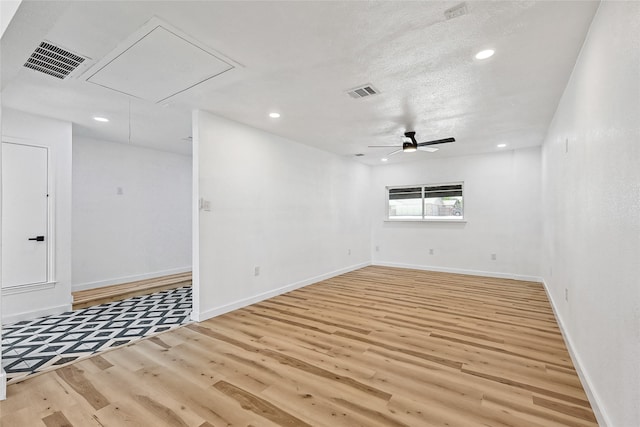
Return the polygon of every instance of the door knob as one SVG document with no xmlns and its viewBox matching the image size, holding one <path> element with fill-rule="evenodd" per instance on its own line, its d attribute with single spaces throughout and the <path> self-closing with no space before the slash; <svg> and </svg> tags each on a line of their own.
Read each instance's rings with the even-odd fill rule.
<svg viewBox="0 0 640 427">
<path fill-rule="evenodd" d="M 28 240 L 32 241 L 36 241 L 41 242 L 45 240 L 45 236 L 37 236 L 33 238 L 28 238 Z"/>
</svg>

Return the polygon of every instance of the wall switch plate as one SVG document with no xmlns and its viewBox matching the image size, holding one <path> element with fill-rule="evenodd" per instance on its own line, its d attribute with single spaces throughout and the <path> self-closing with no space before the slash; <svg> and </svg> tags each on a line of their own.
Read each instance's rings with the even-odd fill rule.
<svg viewBox="0 0 640 427">
<path fill-rule="evenodd" d="M 568 302 L 569 296 L 568 288 L 565 288 L 565 301 Z"/>
<path fill-rule="evenodd" d="M 434 254 L 434 249 L 429 249 L 429 254 L 432 255 Z"/>
<path fill-rule="evenodd" d="M 491 254 L 491 260 L 495 260 L 494 261 L 497 259 L 497 255 L 494 253 L 495 254 Z"/>
<path fill-rule="evenodd" d="M 259 276 L 260 272 L 260 268 L 259 266 L 255 266 L 254 269 L 254 276 Z"/>
<path fill-rule="evenodd" d="M 379 252 L 379 246 L 375 246 L 375 251 L 378 252 Z"/>
<path fill-rule="evenodd" d="M 121 187 L 117 187 L 116 190 L 116 194 L 119 195 L 123 195 L 123 188 Z"/>
</svg>

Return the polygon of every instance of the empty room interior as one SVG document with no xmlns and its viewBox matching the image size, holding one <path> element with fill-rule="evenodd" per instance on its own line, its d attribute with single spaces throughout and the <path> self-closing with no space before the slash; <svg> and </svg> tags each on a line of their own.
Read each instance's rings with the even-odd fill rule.
<svg viewBox="0 0 640 427">
<path fill-rule="evenodd" d="M 269 1 L 2 1 L 0 7 L 2 241 L 0 309 L 0 425 L 5 426 L 515 426 L 640 427 L 640 1 L 567 1 L 281 2 Z"/>
</svg>

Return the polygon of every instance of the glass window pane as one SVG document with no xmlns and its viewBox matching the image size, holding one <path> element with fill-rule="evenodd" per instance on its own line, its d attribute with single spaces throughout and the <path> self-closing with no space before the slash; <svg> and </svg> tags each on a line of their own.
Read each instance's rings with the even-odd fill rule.
<svg viewBox="0 0 640 427">
<path fill-rule="evenodd" d="M 414 187 L 412 188 L 403 188 L 389 189 L 389 219 L 422 219 L 422 187 Z"/>
<path fill-rule="evenodd" d="M 443 197 L 433 197 L 425 198 L 424 203 L 424 209 L 425 219 L 463 219 L 463 200 L 462 196 L 445 196 Z"/>
</svg>

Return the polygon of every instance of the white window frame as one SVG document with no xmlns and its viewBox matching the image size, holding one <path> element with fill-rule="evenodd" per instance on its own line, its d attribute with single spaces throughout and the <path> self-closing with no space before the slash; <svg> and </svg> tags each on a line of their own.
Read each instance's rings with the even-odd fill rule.
<svg viewBox="0 0 640 427">
<path fill-rule="evenodd" d="M 385 191 L 385 221 L 394 222 L 451 222 L 462 223 L 466 222 L 465 211 L 465 188 L 464 181 L 458 181 L 456 182 L 433 183 L 425 184 L 418 184 L 394 186 L 386 186 Z M 462 190 L 462 198 L 463 202 L 462 213 L 459 218 L 425 218 L 424 213 L 424 202 L 425 188 L 442 186 L 446 186 L 449 185 L 460 185 Z M 399 218 L 390 218 L 389 215 L 390 206 L 389 199 L 390 190 L 394 189 L 417 188 L 421 188 L 422 198 L 421 208 L 422 210 L 422 218 L 420 219 L 415 218 L 411 219 Z"/>
</svg>

